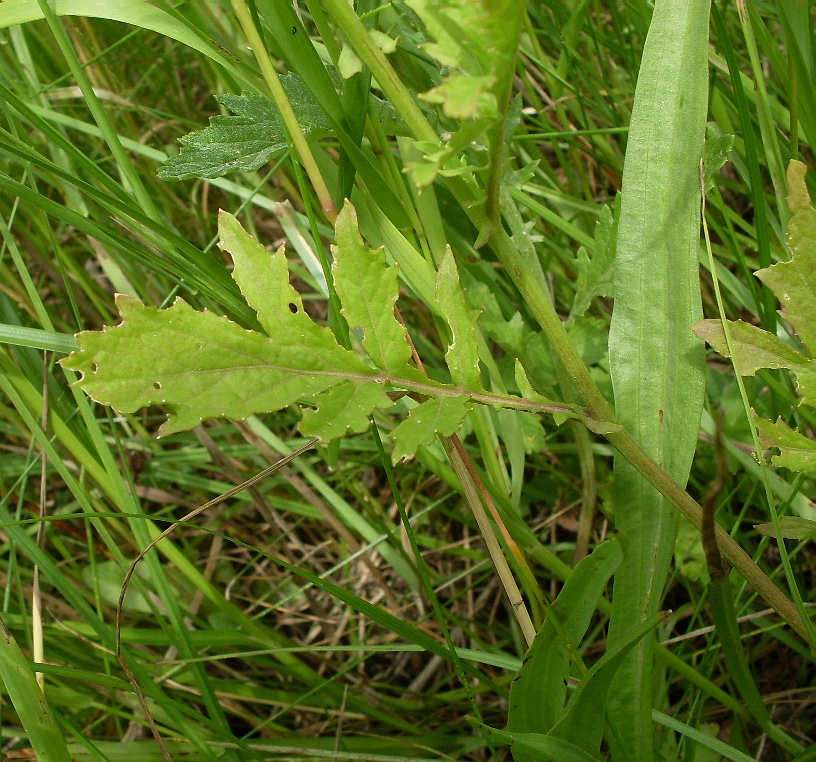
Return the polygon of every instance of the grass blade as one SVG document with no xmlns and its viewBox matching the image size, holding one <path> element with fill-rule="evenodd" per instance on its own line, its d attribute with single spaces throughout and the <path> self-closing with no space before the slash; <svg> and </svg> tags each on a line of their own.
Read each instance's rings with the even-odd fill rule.
<svg viewBox="0 0 816 762">
<path fill-rule="evenodd" d="M 50 762 L 69 762 L 71 757 L 61 732 L 46 702 L 30 665 L 11 634 L 0 621 L 0 677 L 19 717 L 28 734 L 30 743 L 38 758 Z"/>
</svg>

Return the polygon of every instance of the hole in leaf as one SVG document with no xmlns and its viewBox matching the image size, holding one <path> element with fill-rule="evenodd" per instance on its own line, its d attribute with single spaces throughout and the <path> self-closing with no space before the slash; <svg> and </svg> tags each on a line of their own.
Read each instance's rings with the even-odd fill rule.
<svg viewBox="0 0 816 762">
<path fill-rule="evenodd" d="M 203 349 L 203 344 L 199 343 L 198 345 L 197 343 L 197 349 L 199 350 Z"/>
<path fill-rule="evenodd" d="M 291 302 L 290 302 L 288 306 L 291 313 L 296 314 L 297 314 L 299 310 L 297 305 L 295 303 Z"/>
<path fill-rule="evenodd" d="M 161 389 L 162 387 L 161 383 L 158 381 L 154 381 L 153 384 L 153 388 L 157 390 Z"/>
<path fill-rule="evenodd" d="M 97 373 L 97 372 L 99 368 L 98 363 L 94 362 L 90 364 L 90 369 L 92 373 Z"/>
</svg>

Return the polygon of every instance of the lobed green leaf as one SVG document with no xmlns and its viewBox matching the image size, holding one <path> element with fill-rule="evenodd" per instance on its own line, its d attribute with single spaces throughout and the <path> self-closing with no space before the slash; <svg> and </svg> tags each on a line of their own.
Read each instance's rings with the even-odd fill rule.
<svg viewBox="0 0 816 762">
<path fill-rule="evenodd" d="M 159 431 L 160 436 L 195 427 L 206 418 L 222 417 L 240 420 L 252 414 L 278 410 L 304 398 L 311 397 L 347 379 L 366 380 L 377 373 L 355 355 L 336 344 L 331 333 L 315 324 L 310 330 L 301 330 L 303 323 L 287 310 L 292 319 L 282 316 L 273 337 L 246 330 L 223 317 L 207 312 L 197 312 L 180 299 L 166 311 L 146 306 L 133 297 L 118 295 L 116 301 L 122 320 L 119 325 L 96 332 L 84 332 L 77 335 L 80 351 L 62 359 L 63 367 L 83 373 L 78 385 L 96 401 L 129 413 L 149 405 L 165 405 L 171 412 Z"/>
<path fill-rule="evenodd" d="M 414 370 L 408 367 L 411 354 L 404 327 L 396 318 L 394 310 L 398 295 L 398 265 L 387 267 L 384 248 L 372 250 L 365 246 L 358 232 L 356 211 L 348 200 L 335 223 L 335 245 L 331 247 L 335 259 L 332 268 L 336 289 L 342 303 L 342 312 L 351 328 L 361 328 L 364 334 L 363 346 L 376 365 L 389 372 L 401 373 Z"/>
<path fill-rule="evenodd" d="M 816 442 L 790 428 L 780 420 L 772 422 L 754 415 L 754 419 L 762 448 L 771 448 L 778 449 L 781 454 L 772 456 L 771 461 L 776 467 L 785 467 L 793 471 L 809 473 L 816 472 Z"/>
<path fill-rule="evenodd" d="M 788 239 L 793 256 L 789 262 L 781 262 L 756 272 L 757 276 L 772 290 L 782 306 L 782 314 L 796 331 L 811 358 L 816 354 L 816 211 L 812 206 L 805 182 L 807 167 L 801 162 L 791 161 L 788 170 L 788 203 L 792 215 L 788 224 Z"/>
<path fill-rule="evenodd" d="M 482 388 L 479 364 L 475 324 L 478 313 L 469 309 L 466 303 L 464 292 L 460 284 L 456 262 L 449 245 L 437 274 L 436 287 L 436 300 L 441 313 L 445 316 L 451 331 L 452 339 L 445 356 L 454 383 L 463 388 L 476 391 Z"/>
<path fill-rule="evenodd" d="M 230 110 L 233 115 L 218 115 L 210 118 L 210 126 L 202 130 L 193 132 L 179 139 L 182 149 L 180 153 L 168 159 L 158 170 L 159 177 L 165 180 L 181 180 L 194 177 L 209 178 L 221 177 L 229 172 L 250 172 L 258 169 L 269 161 L 270 157 L 287 149 L 288 144 L 282 120 L 273 102 L 261 94 L 249 93 L 236 94 L 225 93 L 214 96 L 219 103 Z M 329 128 L 328 122 L 299 77 L 289 73 L 280 79 L 305 135 L 324 136 Z"/>
<path fill-rule="evenodd" d="M 395 444 L 392 460 L 395 465 L 412 457 L 419 447 L 430 445 L 437 436 L 451 436 L 458 431 L 465 417 L 473 407 L 465 395 L 457 397 L 427 400 L 411 411 L 408 418 L 400 423 L 389 435 Z"/>
</svg>

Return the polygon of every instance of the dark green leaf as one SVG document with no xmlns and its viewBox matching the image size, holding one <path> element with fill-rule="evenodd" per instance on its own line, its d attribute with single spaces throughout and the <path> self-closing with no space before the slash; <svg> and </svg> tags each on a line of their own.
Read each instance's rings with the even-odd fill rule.
<svg viewBox="0 0 816 762">
<path fill-rule="evenodd" d="M 238 95 L 226 93 L 214 96 L 217 101 L 232 112 L 232 116 L 221 115 L 210 117 L 210 127 L 181 137 L 182 151 L 164 163 L 158 173 L 163 180 L 180 180 L 193 177 L 210 178 L 220 177 L 230 172 L 250 172 L 258 169 L 269 161 L 270 157 L 287 149 L 286 135 L 279 112 L 271 100 L 259 94 L 245 93 Z M 328 122 L 299 77 L 293 74 L 281 76 L 281 81 L 304 134 L 325 135 L 329 128 Z"/>
</svg>

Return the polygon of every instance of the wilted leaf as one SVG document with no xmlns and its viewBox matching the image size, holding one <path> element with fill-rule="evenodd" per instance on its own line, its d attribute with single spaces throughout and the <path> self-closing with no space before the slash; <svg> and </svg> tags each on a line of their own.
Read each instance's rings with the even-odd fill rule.
<svg viewBox="0 0 816 762">
<path fill-rule="evenodd" d="M 735 355 L 733 359 L 735 366 L 742 376 L 753 376 L 757 370 L 764 368 L 774 369 L 785 368 L 789 369 L 806 368 L 809 362 L 805 357 L 772 334 L 757 327 L 740 321 L 729 321 L 729 330 Z M 706 341 L 718 352 L 725 357 L 730 357 L 721 321 L 716 319 L 706 319 L 691 328 L 698 337 Z"/>
<path fill-rule="evenodd" d="M 756 273 L 773 291 L 782 304 L 782 314 L 795 329 L 810 353 L 816 348 L 816 212 L 811 206 L 804 180 L 806 169 L 800 162 L 791 162 L 788 171 L 789 194 L 788 199 L 792 215 L 789 225 L 789 241 L 793 255 L 790 261 L 777 264 Z M 816 362 L 770 333 L 740 321 L 728 322 L 735 368 L 741 375 L 752 376 L 761 368 L 788 369 L 795 373 L 801 402 L 811 405 L 816 404 Z M 779 450 L 779 454 L 772 455 L 771 462 L 778 467 L 785 467 L 793 471 L 810 473 L 816 471 L 816 442 L 788 427 L 781 419 L 772 422 L 753 415 L 762 448 Z M 717 320 L 703 320 L 692 329 L 723 356 L 730 357 L 722 324 Z"/>
</svg>

